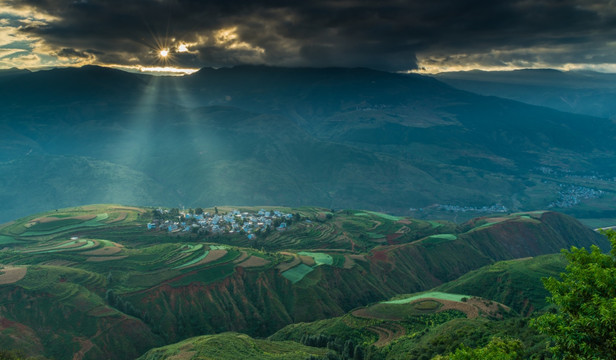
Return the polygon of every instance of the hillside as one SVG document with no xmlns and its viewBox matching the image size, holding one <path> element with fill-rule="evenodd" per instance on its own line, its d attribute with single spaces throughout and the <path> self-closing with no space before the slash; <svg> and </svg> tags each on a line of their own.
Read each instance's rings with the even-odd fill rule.
<svg viewBox="0 0 616 360">
<path fill-rule="evenodd" d="M 173 208 L 169 211 L 117 205 L 90 205 L 31 215 L 0 227 L 0 262 L 3 266 L 0 287 L 4 300 L 0 313 L 6 324 L 0 331 L 0 340 L 5 346 L 61 360 L 71 358 L 76 354 L 78 359 L 133 358 L 152 348 L 200 335 L 236 331 L 259 337 L 266 336 L 289 324 L 340 316 L 353 309 L 390 298 L 395 295 L 427 290 L 496 261 L 555 253 L 570 246 L 587 247 L 593 243 L 607 248 L 607 240 L 566 215 L 550 212 L 519 213 L 495 218 L 478 218 L 461 225 L 440 221 L 426 221 L 366 211 L 335 211 L 318 208 L 256 208 L 252 207 L 203 209 L 208 219 L 225 218 L 231 230 L 233 222 L 247 223 L 258 216 L 264 220 L 286 218 L 284 230 L 255 231 L 256 238 L 250 240 L 245 232 L 198 230 L 192 219 L 196 215 L 188 210 L 176 215 Z M 196 231 L 168 230 L 163 220 L 178 218 Z M 157 221 L 164 225 L 150 231 L 146 225 Z M 502 298 L 513 307 L 520 303 Z"/>
<path fill-rule="evenodd" d="M 434 355 L 452 352 L 461 344 L 473 347 L 482 346 L 494 336 L 519 338 L 524 343 L 525 357 L 545 355 L 546 339 L 528 326 L 528 319 L 536 311 L 546 306 L 545 299 L 548 295 L 541 282 L 541 277 L 556 276 L 565 268 L 564 258 L 558 254 L 498 262 L 480 268 L 427 292 L 399 295 L 388 301 L 383 301 L 357 308 L 343 316 L 314 322 L 289 325 L 270 336 L 270 340 L 292 340 L 305 344 L 310 344 L 330 348 L 335 348 L 335 344 L 353 343 L 353 349 L 362 353 L 363 358 L 390 359 L 431 359 Z M 345 352 L 346 347 L 339 346 L 339 353 Z"/>
<path fill-rule="evenodd" d="M 326 354 L 331 352 L 327 349 L 311 347 L 289 341 L 272 341 L 253 339 L 246 335 L 234 333 L 225 333 L 216 335 L 209 335 L 188 339 L 179 343 L 151 350 L 139 358 L 139 360 L 154 360 L 171 358 L 192 359 L 235 359 L 246 358 L 258 360 L 283 359 L 295 360 L 316 359 L 327 359 Z"/>
<path fill-rule="evenodd" d="M 115 202 L 145 205 L 188 206 L 225 204 L 302 206 L 307 203 L 329 208 L 364 208 L 427 219 L 440 218 L 459 222 L 495 212 L 526 211 L 536 209 L 554 209 L 587 219 L 594 227 L 612 225 L 616 215 L 610 206 L 616 192 L 613 140 L 616 131 L 611 121 L 546 109 L 499 98 L 481 96 L 458 90 L 430 77 L 389 73 L 365 69 L 324 69 L 241 66 L 233 68 L 206 69 L 182 78 L 155 77 L 92 66 L 33 72 L 19 72 L 0 77 L 0 198 L 5 205 L 0 211 L 0 223 L 40 211 L 88 203 Z M 37 182 L 32 181 L 31 171 L 39 166 Z"/>
<path fill-rule="evenodd" d="M 543 256 L 524 258 L 500 262 L 472 271 L 453 281 L 444 284 L 436 288 L 436 290 L 451 293 L 462 293 L 477 296 L 482 296 L 503 303 L 524 316 L 543 309 L 548 305 L 546 299 L 549 295 L 540 280 L 551 276 L 556 278 L 565 270 L 566 260 L 559 254 L 552 254 Z"/>
</svg>

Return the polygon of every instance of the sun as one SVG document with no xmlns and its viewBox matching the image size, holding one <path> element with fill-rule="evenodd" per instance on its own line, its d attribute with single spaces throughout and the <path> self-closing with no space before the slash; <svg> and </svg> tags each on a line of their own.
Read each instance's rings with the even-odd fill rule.
<svg viewBox="0 0 616 360">
<path fill-rule="evenodd" d="M 159 55 L 163 58 L 166 58 L 169 54 L 169 50 L 165 49 L 163 49 L 159 51 Z"/>
</svg>

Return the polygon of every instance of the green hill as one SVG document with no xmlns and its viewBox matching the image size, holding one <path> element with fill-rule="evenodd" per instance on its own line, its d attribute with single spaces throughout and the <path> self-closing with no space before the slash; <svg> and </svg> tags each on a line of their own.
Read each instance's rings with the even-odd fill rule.
<svg viewBox="0 0 616 360">
<path fill-rule="evenodd" d="M 381 359 L 431 359 L 434 355 L 448 353 L 463 343 L 467 346 L 483 346 L 494 336 L 519 338 L 523 341 L 527 357 L 545 355 L 546 339 L 528 326 L 528 316 L 546 306 L 545 298 L 549 295 L 541 283 L 541 277 L 557 276 L 566 265 L 563 257 L 559 253 L 531 258 L 501 261 L 470 272 L 457 279 L 437 287 L 432 291 L 397 296 L 390 300 L 355 309 L 343 316 L 309 323 L 301 323 L 289 325 L 270 336 L 271 340 L 292 340 L 307 344 L 320 344 L 329 348 L 337 348 L 341 354 L 345 349 L 340 345 L 349 342 L 358 347 L 365 357 Z"/>
<path fill-rule="evenodd" d="M 259 360 L 282 359 L 294 360 L 317 359 L 327 359 L 326 355 L 330 350 L 306 346 L 295 342 L 287 341 L 273 341 L 254 339 L 244 334 L 232 333 L 223 333 L 215 335 L 207 335 L 185 340 L 179 343 L 151 350 L 137 360 L 153 360 L 174 358 L 179 359 L 210 359 L 214 360 L 235 359 L 252 359 Z"/>
<path fill-rule="evenodd" d="M 84 359 L 131 359 L 153 347 L 173 343 L 195 336 L 235 331 L 258 337 L 265 337 L 290 324 L 339 317 L 352 310 L 402 294 L 428 290 L 496 261 L 554 253 L 570 246 L 587 247 L 594 243 L 606 248 L 607 240 L 566 215 L 549 212 L 518 213 L 496 218 L 479 218 L 461 225 L 440 221 L 426 221 L 359 210 L 330 211 L 322 208 L 277 208 L 283 213 L 292 214 L 286 230 L 256 231 L 256 239 L 249 240 L 246 233 L 186 231 L 162 229 L 148 230 L 146 224 L 156 221 L 192 221 L 190 216 L 177 215 L 177 209 L 168 211 L 119 205 L 89 205 L 31 215 L 0 227 L 0 262 L 4 267 L 0 276 L 0 292 L 5 300 L 0 310 L 0 316 L 11 324 L 1 341 L 7 346 L 61 360 L 71 358 L 80 351 Z M 517 283 L 507 288 L 488 289 L 481 297 L 509 304 L 516 309 L 526 310 L 520 304 L 531 298 L 534 308 L 540 308 L 534 288 L 518 296 Z M 537 278 L 553 262 L 534 262 L 525 270 L 515 267 L 502 276 L 505 281 L 532 274 Z M 409 317 L 431 310 L 436 323 L 460 317 L 457 312 L 436 313 L 432 310 L 446 305 L 427 302 L 407 313 Z M 402 331 L 397 325 L 384 325 L 367 332 L 373 337 Z M 460 282 L 460 293 L 470 297 L 480 280 Z M 235 214 L 246 214 L 246 221 L 261 209 L 241 206 Z M 204 212 L 228 216 L 233 208 L 221 206 Z M 488 318 L 509 315 L 496 308 L 488 311 Z M 377 314 L 391 314 L 390 305 L 379 305 Z M 14 331 L 24 334 L 17 337 L 7 336 Z M 486 335 L 492 325 L 485 325 Z"/>
<path fill-rule="evenodd" d="M 540 310 L 547 306 L 546 299 L 549 295 L 543 286 L 540 280 L 545 277 L 557 277 L 565 269 L 566 261 L 559 253 L 531 258 L 524 258 L 500 262 L 472 271 L 453 281 L 435 288 L 441 291 L 453 293 L 462 293 L 477 296 L 482 296 L 509 306 L 521 314 L 529 314 L 535 311 Z"/>
</svg>

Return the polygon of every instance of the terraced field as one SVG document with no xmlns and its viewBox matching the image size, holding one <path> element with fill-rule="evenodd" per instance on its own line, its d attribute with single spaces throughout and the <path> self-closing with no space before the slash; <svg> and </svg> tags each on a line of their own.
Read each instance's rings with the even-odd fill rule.
<svg viewBox="0 0 616 360">
<path fill-rule="evenodd" d="M 356 345 L 385 349 L 411 339 L 420 338 L 431 329 L 450 321 L 495 318 L 506 313 L 507 308 L 497 303 L 470 296 L 436 291 L 404 295 L 380 302 L 384 297 L 447 279 L 453 272 L 481 267 L 491 259 L 476 249 L 502 245 L 499 229 L 509 225 L 515 228 L 540 221 L 540 214 L 524 214 L 483 218 L 461 225 L 444 222 L 428 222 L 363 211 L 327 211 L 317 208 L 300 210 L 301 220 L 290 222 L 286 231 L 259 232 L 255 240 L 248 240 L 246 234 L 212 234 L 147 230 L 146 226 L 152 219 L 152 210 L 112 205 L 96 205 L 38 214 L 0 226 L 0 291 L 7 299 L 2 308 L 27 298 L 45 309 L 11 315 L 33 324 L 29 331 L 44 323 L 46 343 L 57 342 L 75 353 L 92 354 L 106 347 L 132 348 L 144 335 L 152 347 L 199 334 L 238 330 L 253 334 L 270 333 L 296 319 L 306 322 L 356 309 L 350 313 L 314 326 L 314 336 L 345 336 Z M 50 328 L 67 320 L 70 325 L 83 324 L 93 327 L 84 340 L 73 336 L 78 330 L 62 334 L 67 340 L 58 339 Z M 126 343 L 111 330 L 123 322 L 139 333 Z M 513 257 L 505 250 L 493 248 L 494 256 Z M 467 265 L 467 253 L 479 261 Z M 62 311 L 53 312 L 63 303 Z M 88 349 L 87 340 L 95 344 Z"/>
</svg>

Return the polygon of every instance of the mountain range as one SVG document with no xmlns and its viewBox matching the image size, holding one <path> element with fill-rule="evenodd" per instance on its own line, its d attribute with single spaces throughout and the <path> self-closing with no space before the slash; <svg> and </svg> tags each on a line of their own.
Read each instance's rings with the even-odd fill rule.
<svg viewBox="0 0 616 360">
<path fill-rule="evenodd" d="M 610 206 L 616 189 L 614 161 L 614 126 L 609 119 L 563 112 L 496 97 L 479 95 L 454 88 L 434 78 L 413 74 L 399 74 L 363 69 L 328 68 L 324 69 L 251 66 L 202 70 L 185 77 L 157 77 L 92 66 L 32 72 L 7 71 L 0 78 L 0 203 L 0 223 L 40 210 L 103 202 L 195 207 L 227 204 L 304 206 L 308 204 L 330 208 L 363 208 L 424 218 L 439 218 L 463 221 L 482 214 L 551 208 L 577 216 L 593 226 L 610 225 L 616 215 Z"/>
</svg>

